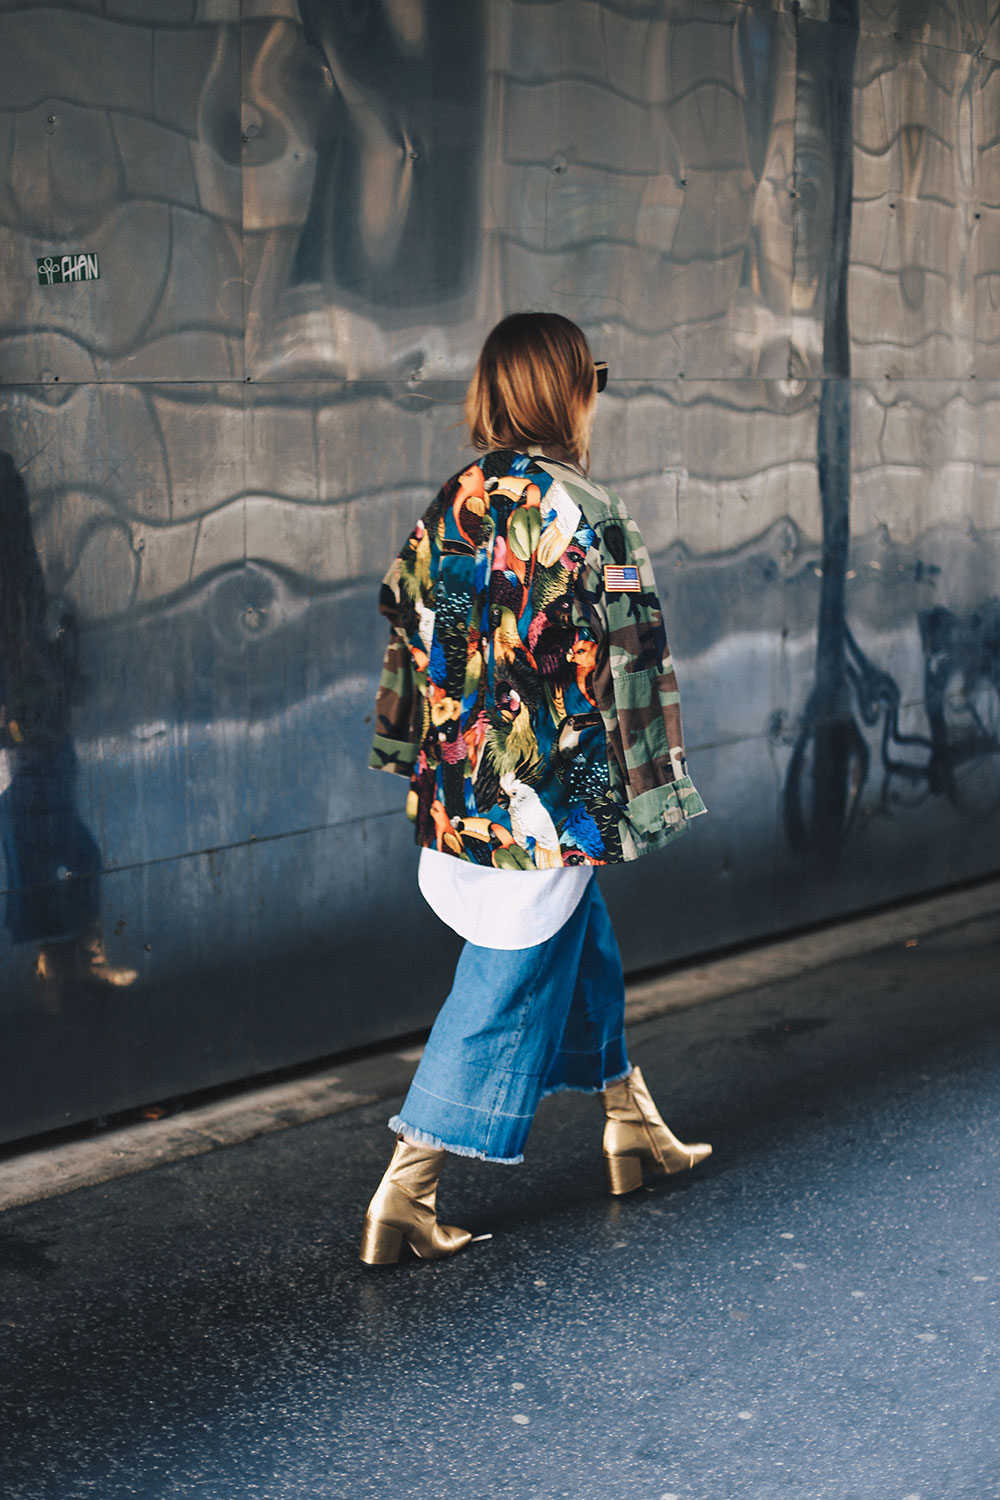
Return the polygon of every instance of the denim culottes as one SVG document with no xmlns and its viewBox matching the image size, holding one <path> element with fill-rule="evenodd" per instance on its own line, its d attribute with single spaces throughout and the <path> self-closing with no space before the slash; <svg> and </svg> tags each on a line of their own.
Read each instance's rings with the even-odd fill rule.
<svg viewBox="0 0 1000 1500">
<path fill-rule="evenodd" d="M 388 1124 L 414 1142 L 489 1161 L 512 1164 L 522 1161 L 525 1141 L 541 1097 L 565 1089 L 594 1093 L 630 1073 L 624 1038 L 624 984 L 620 955 L 611 922 L 596 882 L 592 881 L 572 914 L 554 936 L 528 949 L 499 950 L 466 943 L 458 961 L 453 986 L 437 1018 L 402 1109 Z"/>
</svg>

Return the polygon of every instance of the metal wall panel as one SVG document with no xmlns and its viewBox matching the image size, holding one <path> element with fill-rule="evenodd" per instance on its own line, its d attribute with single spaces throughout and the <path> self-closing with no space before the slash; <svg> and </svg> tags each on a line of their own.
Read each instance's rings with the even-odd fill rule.
<svg viewBox="0 0 1000 1500">
<path fill-rule="evenodd" d="M 976 113 L 973 100 L 981 84 L 981 63 L 970 55 L 883 38 L 865 38 L 855 79 L 855 192 L 851 252 L 850 295 L 852 306 L 866 308 L 864 323 L 852 319 L 852 369 L 861 377 L 966 376 L 973 372 L 974 255 L 981 222 L 975 218 Z"/>
<path fill-rule="evenodd" d="M 4 379 L 17 381 L 186 380 L 242 377 L 243 320 L 239 116 L 240 63 L 238 27 L 190 24 L 189 6 L 160 4 L 109 7 L 107 16 L 87 15 L 70 6 L 3 5 L 0 92 L 5 163 L 0 235 L 0 265 L 8 292 L 4 310 Z M 94 251 L 114 274 L 79 288 L 41 286 L 33 275 L 35 259 L 78 250 Z"/>
<path fill-rule="evenodd" d="M 1 1140 L 418 1029 L 440 1001 L 457 943 L 420 905 L 400 783 L 364 770 L 383 635 L 374 592 L 388 559 L 440 481 L 465 461 L 461 396 L 484 331 L 507 310 L 541 304 L 576 318 L 613 371 L 594 435 L 594 472 L 627 497 L 653 552 L 681 678 L 691 765 L 712 814 L 663 854 L 601 876 L 634 970 L 993 870 L 1000 827 L 1000 523 L 1000 365 L 998 24 L 986 0 L 808 0 L 801 6 L 682 0 L 136 0 L 39 5 L 0 0 L 0 526 L 0 808 L 7 923 L 0 937 Z M 43 286 L 36 261 L 97 252 L 101 279 Z"/>
<path fill-rule="evenodd" d="M 116 867 L 242 842 L 251 834 L 247 785 L 246 673 L 251 636 L 246 627 L 244 386 L 220 389 L 210 382 L 166 386 L 91 383 L 6 388 L 4 448 L 21 455 L 21 473 L 30 498 L 33 544 L 44 561 L 48 612 L 65 615 L 77 643 L 72 682 L 72 727 L 86 765 L 77 795 L 85 822 L 99 843 L 105 866 Z"/>
<path fill-rule="evenodd" d="M 33 947 L 20 944 L 4 954 L 4 1038 L 10 1049 L 0 1093 L 0 1137 L 6 1140 L 69 1123 L 93 1118 L 133 1102 L 159 1100 L 330 1052 L 362 1045 L 380 1032 L 380 1017 L 373 1027 L 372 955 L 384 951 L 388 923 L 396 945 L 414 947 L 426 942 L 428 928 L 417 899 L 395 905 L 384 874 L 410 857 L 410 829 L 403 818 L 368 818 L 333 827 L 105 873 L 102 880 L 103 919 L 116 964 L 134 968 L 138 979 L 127 989 L 79 983 L 57 1008 L 51 987 L 41 989 L 32 981 Z M 388 1017 L 389 1034 L 428 1025 L 461 944 L 442 927 L 441 941 L 425 954 L 426 984 L 400 993 L 380 988 L 378 1005 Z M 403 982 L 388 966 L 388 983 Z"/>
<path fill-rule="evenodd" d="M 1000 64 L 982 58 L 976 79 L 973 95 L 973 110 L 975 153 L 975 200 L 973 206 L 973 231 L 972 272 L 974 284 L 973 319 L 974 349 L 971 373 L 980 378 L 1000 377 L 1000 218 Z M 998 32 L 996 49 L 1000 52 L 1000 36 Z"/>
</svg>

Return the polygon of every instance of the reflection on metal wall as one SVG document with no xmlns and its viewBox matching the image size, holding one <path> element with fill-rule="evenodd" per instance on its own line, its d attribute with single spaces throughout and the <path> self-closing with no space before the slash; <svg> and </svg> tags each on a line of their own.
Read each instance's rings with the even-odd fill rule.
<svg viewBox="0 0 1000 1500">
<path fill-rule="evenodd" d="M 654 552 L 682 683 L 692 770 L 713 814 L 662 856 L 606 874 L 628 964 L 635 969 L 994 869 L 1000 821 L 1000 131 L 1000 27 L 984 1 L 809 0 L 798 8 L 692 0 L 83 0 L 0 1 L 0 735 L 0 814 L 7 921 L 0 939 L 0 1140 L 415 1029 L 434 1013 L 456 946 L 420 909 L 399 784 L 363 770 L 382 643 L 373 590 L 389 556 L 441 480 L 463 462 L 460 398 L 484 331 L 508 309 L 541 305 L 573 316 L 613 368 L 595 436 L 595 474 L 622 491 Z M 82 252 L 98 279 L 71 278 Z"/>
</svg>

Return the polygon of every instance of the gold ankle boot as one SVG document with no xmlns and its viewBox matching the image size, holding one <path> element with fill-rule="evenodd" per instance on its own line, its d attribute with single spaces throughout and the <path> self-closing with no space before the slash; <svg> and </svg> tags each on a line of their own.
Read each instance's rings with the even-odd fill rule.
<svg viewBox="0 0 1000 1500">
<path fill-rule="evenodd" d="M 368 1207 L 360 1253 L 361 1260 L 369 1265 L 397 1263 L 404 1238 L 418 1258 L 431 1260 L 445 1257 L 463 1248 L 472 1238 L 469 1231 L 437 1223 L 435 1194 L 446 1151 L 411 1144 L 400 1136 L 388 1168 Z"/>
<path fill-rule="evenodd" d="M 138 977 L 137 970 L 112 964 L 107 955 L 100 923 L 96 923 L 81 936 L 54 940 L 38 947 L 33 970 L 33 979 L 36 995 L 43 1010 L 54 1015 L 61 1013 L 65 996 L 107 995 L 109 991 L 127 988 L 134 984 Z"/>
<path fill-rule="evenodd" d="M 642 1187 L 642 1163 L 665 1174 L 673 1174 L 692 1167 L 708 1157 L 713 1149 L 707 1144 L 688 1145 L 679 1141 L 664 1123 L 648 1090 L 639 1068 L 634 1066 L 629 1076 L 605 1089 L 601 1095 L 607 1118 L 603 1142 L 603 1153 L 609 1188 L 612 1195 L 621 1195 Z"/>
<path fill-rule="evenodd" d="M 127 967 L 114 965 L 110 962 L 105 947 L 101 926 L 99 922 L 80 938 L 77 962 L 81 977 L 92 985 L 111 988 L 127 988 L 134 984 L 138 977 L 137 971 Z"/>
</svg>

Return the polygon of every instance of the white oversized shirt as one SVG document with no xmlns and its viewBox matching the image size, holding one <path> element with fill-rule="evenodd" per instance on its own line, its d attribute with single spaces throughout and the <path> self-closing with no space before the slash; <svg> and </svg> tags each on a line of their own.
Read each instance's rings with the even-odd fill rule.
<svg viewBox="0 0 1000 1500">
<path fill-rule="evenodd" d="M 463 938 L 478 947 L 507 950 L 533 947 L 553 937 L 572 915 L 594 874 L 593 866 L 568 866 L 535 871 L 507 870 L 477 865 L 426 847 L 421 852 L 418 873 L 419 890 L 437 916 Z"/>
</svg>

